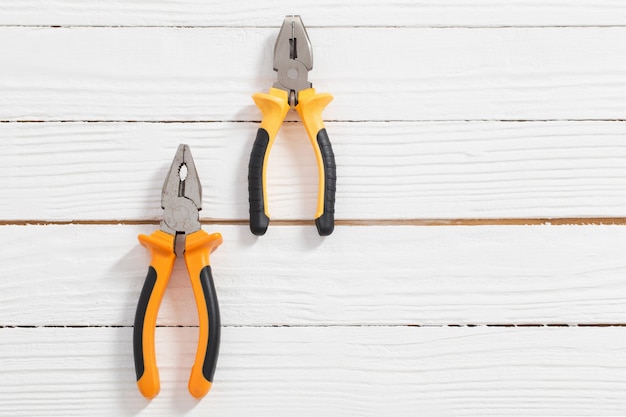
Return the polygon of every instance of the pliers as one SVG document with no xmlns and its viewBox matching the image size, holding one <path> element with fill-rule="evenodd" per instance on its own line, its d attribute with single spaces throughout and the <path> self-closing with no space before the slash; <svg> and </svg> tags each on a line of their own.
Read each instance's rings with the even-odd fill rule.
<svg viewBox="0 0 626 417">
<path fill-rule="evenodd" d="M 266 174 L 269 153 L 275 138 L 290 108 L 295 108 L 301 118 L 315 153 L 318 169 L 318 198 L 315 219 L 318 233 L 323 236 L 331 235 L 334 228 L 334 211 L 336 184 L 336 168 L 334 154 L 322 118 L 322 111 L 333 98 L 329 93 L 317 94 L 308 79 L 308 71 L 312 69 L 312 49 L 308 35 L 300 16 L 286 16 L 275 43 L 274 54 L 274 69 L 277 73 L 277 80 L 268 93 L 257 93 L 252 96 L 255 103 L 262 112 L 262 119 L 250 156 L 248 178 L 249 182 L 250 228 L 254 235 L 264 235 L 270 220 L 267 201 Z"/>
<path fill-rule="evenodd" d="M 209 256 L 223 241 L 220 233 L 209 234 L 202 230 L 199 218 L 201 207 L 201 186 L 189 146 L 180 144 L 162 188 L 161 204 L 164 214 L 159 229 L 150 235 L 139 234 L 138 238 L 140 243 L 150 251 L 151 261 L 145 283 L 141 292 L 135 316 L 133 340 L 135 367 L 138 387 L 142 395 L 149 399 L 154 397 L 159 393 L 160 385 L 155 355 L 155 328 L 158 311 L 177 256 L 184 256 L 190 278 L 199 316 L 199 335 L 197 351 L 188 386 L 189 391 L 195 398 L 201 398 L 210 390 L 219 352 L 220 334 L 220 313 L 209 260 Z"/>
</svg>

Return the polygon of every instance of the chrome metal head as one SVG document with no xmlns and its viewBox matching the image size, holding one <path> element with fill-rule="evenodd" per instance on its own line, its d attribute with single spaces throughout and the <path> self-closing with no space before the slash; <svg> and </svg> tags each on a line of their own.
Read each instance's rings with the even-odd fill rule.
<svg viewBox="0 0 626 417">
<path fill-rule="evenodd" d="M 284 20 L 276 41 L 274 51 L 274 70 L 277 71 L 277 81 L 273 87 L 289 92 L 290 103 L 293 107 L 296 104 L 298 92 L 305 89 L 311 88 L 312 84 L 308 80 L 308 72 L 313 68 L 312 47 L 307 33 L 300 16 L 294 15 L 287 15 Z"/>
<path fill-rule="evenodd" d="M 199 212 L 202 204 L 201 186 L 189 146 L 184 144 L 180 144 L 177 151 L 163 186 L 161 204 L 164 211 L 164 215 L 160 225 L 161 230 L 173 235 L 188 234 L 200 230 Z"/>
</svg>

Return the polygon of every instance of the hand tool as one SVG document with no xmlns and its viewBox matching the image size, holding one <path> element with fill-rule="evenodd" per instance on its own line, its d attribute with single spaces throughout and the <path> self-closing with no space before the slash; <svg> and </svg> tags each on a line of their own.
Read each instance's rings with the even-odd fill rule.
<svg viewBox="0 0 626 417">
<path fill-rule="evenodd" d="M 138 387 L 143 396 L 150 399 L 159 394 L 160 384 L 155 354 L 155 330 L 158 311 L 175 262 L 175 258 L 183 254 L 191 282 L 199 318 L 199 335 L 197 351 L 188 386 L 189 391 L 195 398 L 201 398 L 210 390 L 219 352 L 220 332 L 220 319 L 219 308 L 208 256 L 222 243 L 222 237 L 220 233 L 209 234 L 202 230 L 199 218 L 201 207 L 201 186 L 189 146 L 180 144 L 162 189 L 161 205 L 164 213 L 159 229 L 150 235 L 139 234 L 138 238 L 140 243 L 151 252 L 151 261 L 145 283 L 141 292 L 135 317 L 133 338 L 135 367 Z"/>
<path fill-rule="evenodd" d="M 252 96 L 255 103 L 262 112 L 262 121 L 252 149 L 249 164 L 249 176 L 250 229 L 254 235 L 264 235 L 270 222 L 267 200 L 267 189 L 266 172 L 269 153 L 275 138 L 290 108 L 295 108 L 301 118 L 315 153 L 318 169 L 318 199 L 315 217 L 318 233 L 323 236 L 330 235 L 334 228 L 334 211 L 336 184 L 336 168 L 334 154 L 322 118 L 322 111 L 333 98 L 329 93 L 317 94 L 308 79 L 308 71 L 312 69 L 312 50 L 308 35 L 300 17 L 291 15 L 285 17 L 276 41 L 274 51 L 274 69 L 277 73 L 277 80 L 268 93 L 257 93 Z"/>
</svg>

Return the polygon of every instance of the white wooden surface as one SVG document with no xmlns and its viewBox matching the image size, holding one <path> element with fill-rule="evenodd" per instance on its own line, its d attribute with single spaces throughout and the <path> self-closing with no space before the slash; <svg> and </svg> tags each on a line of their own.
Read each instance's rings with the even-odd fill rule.
<svg viewBox="0 0 626 417">
<path fill-rule="evenodd" d="M 221 3 L 196 0 L 101 2 L 93 0 L 0 0 L 0 309 L 0 416 L 169 416 L 173 415 L 276 416 L 626 415 L 626 99 L 626 3 L 612 0 L 428 1 L 270 1 Z M 199 403 L 187 395 L 186 384 L 197 337 L 195 309 L 184 267 L 177 264 L 159 316 L 157 352 L 163 382 L 161 395 L 149 403 L 135 389 L 132 349 L 132 320 L 149 259 L 135 237 L 158 227 L 160 186 L 179 142 L 190 143 L 204 187 L 204 229 L 223 233 L 225 242 L 211 258 L 225 327 L 214 389 Z M 262 239 L 247 231 L 247 160 L 260 115 L 249 96 L 272 85 L 272 46 L 285 13 L 301 13 L 311 36 L 315 55 L 314 86 L 335 96 L 324 115 L 338 162 L 337 227 L 332 237 L 320 238 L 311 222 L 316 191 L 314 159 L 300 123 L 291 114 L 273 150 L 269 182 L 270 209 L 277 222 Z M 538 220 L 561 225 L 525 225 Z"/>
<path fill-rule="evenodd" d="M 331 327 L 228 327 L 223 330 L 222 352 L 217 372 L 220 376 L 208 397 L 199 402 L 187 394 L 186 387 L 195 347 L 196 328 L 159 328 L 156 336 L 162 383 L 162 393 L 152 402 L 137 397 L 132 366 L 132 329 L 126 328 L 81 328 L 5 329 L 0 354 L 4 382 L 0 405 L 7 416 L 90 414 L 96 416 L 125 415 L 160 416 L 253 415 L 258 416 L 293 415 L 306 416 L 335 415 L 563 415 L 623 415 L 625 383 L 623 376 L 626 353 L 623 347 L 625 328 L 495 328 Z M 27 377 L 38 375 L 36 385 Z"/>
<path fill-rule="evenodd" d="M 318 91 L 331 91 L 337 98 L 324 114 L 327 119 L 344 121 L 485 120 L 622 119 L 626 111 L 622 99 L 626 94 L 626 43 L 617 41 L 626 38 L 626 27 L 456 28 L 333 27 L 309 29 L 315 55 L 314 69 L 310 77 Z M 98 120 L 203 121 L 258 120 L 260 114 L 249 96 L 254 92 L 267 90 L 276 78 L 272 68 L 272 53 L 277 28 L 65 27 L 0 27 L 0 62 L 4 75 L 0 80 L 3 97 L 0 103 L 0 118 L 4 120 Z"/>
<path fill-rule="evenodd" d="M 383 219 L 557 217 L 626 217 L 626 123 L 611 121 L 593 122 L 511 122 L 327 122 L 335 153 L 340 157 L 337 214 L 338 219 Z M 242 220 L 248 218 L 247 166 L 258 123 L 84 123 L 0 123 L 5 162 L 0 168 L 5 198 L 0 201 L 0 218 L 15 220 L 158 220 L 161 214 L 160 195 L 164 174 L 172 160 L 172 141 L 189 143 L 199 165 L 206 206 L 200 215 L 206 220 Z M 301 124 L 285 124 L 270 154 L 269 204 L 272 217 L 278 219 L 309 219 L 313 217 L 317 198 L 317 175 L 315 158 Z M 25 203 L 15 211 L 16 200 Z"/>
<path fill-rule="evenodd" d="M 324 326 L 421 325 L 622 323 L 626 312 L 626 279 L 626 258 L 621 256 L 626 242 L 626 230 L 620 226 L 546 226 L 424 227 L 404 226 L 338 227 L 332 239 L 318 237 L 314 226 L 278 226 L 271 228 L 263 238 L 255 238 L 245 226 L 204 226 L 207 231 L 221 231 L 225 242 L 212 257 L 214 274 L 221 301 L 223 323 L 228 326 Z M 6 325 L 65 325 L 132 326 L 136 304 L 150 260 L 146 250 L 136 243 L 136 233 L 151 233 L 156 225 L 49 225 L 45 226 L 3 226 L 0 253 L 13 261 L 6 270 L 0 314 Z M 176 267 L 160 312 L 160 325 L 197 325 L 195 305 L 183 262 Z M 34 285 L 29 292 L 22 291 L 25 281 Z"/>
</svg>

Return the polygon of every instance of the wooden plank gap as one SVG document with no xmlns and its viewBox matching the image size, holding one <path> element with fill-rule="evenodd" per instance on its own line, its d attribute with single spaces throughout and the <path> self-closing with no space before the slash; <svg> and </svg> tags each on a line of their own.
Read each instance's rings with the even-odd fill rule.
<svg viewBox="0 0 626 417">
<path fill-rule="evenodd" d="M 519 324 L 505 323 L 475 324 L 400 324 L 396 325 L 392 324 L 326 324 L 304 325 L 278 325 L 274 324 L 270 325 L 222 325 L 223 328 L 332 328 L 394 328 L 403 327 L 426 328 L 479 328 L 483 327 L 488 328 L 544 328 L 557 327 L 561 328 L 568 327 L 587 327 L 592 328 L 596 327 L 600 328 L 613 327 L 626 327 L 626 323 L 578 323 L 574 324 L 560 323 L 523 323 Z M 70 328 L 74 329 L 91 328 L 132 328 L 133 325 L 25 325 L 0 325 L 0 329 L 24 329 L 47 328 Z M 198 328 L 198 325 L 157 325 L 158 328 Z"/>
<path fill-rule="evenodd" d="M 330 26 L 308 25 L 306 29 L 320 29 L 324 30 L 329 29 L 431 29 L 436 30 L 459 29 L 467 29 L 471 30 L 490 29 L 500 30 L 513 29 L 567 29 L 571 28 L 582 29 L 607 28 L 624 28 L 626 25 L 616 24 L 600 25 L 602 24 L 588 25 L 581 24 L 561 25 L 501 25 L 497 24 L 491 25 L 443 25 L 431 24 L 427 25 L 413 24 L 387 25 L 362 24 L 358 25 L 334 25 Z M 132 25 L 128 24 L 110 25 L 99 25 L 71 24 L 59 25 L 15 24 L 2 24 L 0 28 L 27 28 L 78 29 L 186 29 L 195 30 L 212 29 L 276 29 L 278 25 Z"/>
<path fill-rule="evenodd" d="M 384 219 L 360 220 L 337 220 L 335 225 L 342 226 L 516 226 L 545 225 L 626 225 L 626 218 L 622 217 L 566 217 L 564 218 L 503 218 L 449 219 L 392 219 L 388 220 Z M 276 221 L 271 224 L 278 224 L 281 222 Z"/>
<path fill-rule="evenodd" d="M 450 119 L 325 119 L 325 123 L 414 123 L 418 124 L 423 123 L 483 123 L 487 122 L 496 123 L 554 123 L 577 122 L 625 122 L 626 118 L 554 118 L 542 119 L 538 118 L 514 119 L 490 118 L 456 119 Z M 78 124 L 82 123 L 105 124 L 109 123 L 148 124 L 212 124 L 227 123 L 260 124 L 262 120 L 252 119 L 248 120 L 242 119 L 196 119 L 192 120 L 172 119 L 161 119 L 157 120 L 143 119 L 41 119 L 0 119 L 0 124 L 18 124 L 57 123 Z M 300 124 L 302 120 L 285 120 L 282 124 Z"/>
<path fill-rule="evenodd" d="M 200 124 L 223 123 L 253 123 L 260 124 L 261 120 L 244 120 L 240 119 L 228 120 L 222 120 L 218 119 L 212 120 L 179 120 L 175 119 L 165 120 L 151 120 L 129 119 L 76 119 L 45 120 L 39 119 L 24 119 L 12 120 L 2 119 L 0 123 L 7 124 L 15 123 L 17 124 L 22 123 L 26 124 L 31 123 L 66 123 L 70 124 L 74 123 L 78 124 L 83 123 L 103 124 L 110 123 L 121 123 L 166 124 Z M 283 123 L 301 123 L 298 121 L 286 121 Z"/>
<path fill-rule="evenodd" d="M 365 220 L 351 219 L 335 220 L 336 226 L 452 226 L 522 226 L 545 225 L 557 226 L 566 225 L 626 225 L 626 217 L 565 217 L 563 218 L 503 218 L 449 219 L 371 219 Z M 72 220 L 62 221 L 38 219 L 30 219 L 26 220 L 0 220 L 0 226 L 57 225 L 158 225 L 160 220 L 121 220 L 110 219 L 88 220 Z M 314 224 L 314 220 L 271 220 L 271 226 L 309 226 Z M 206 219 L 200 221 L 204 225 L 224 225 L 247 226 L 249 220 L 220 220 Z"/>
</svg>

